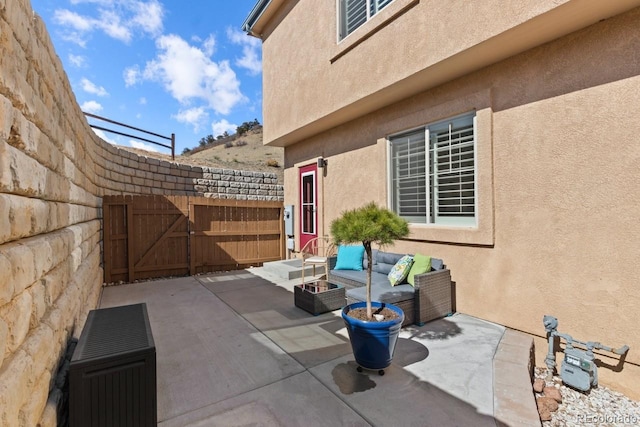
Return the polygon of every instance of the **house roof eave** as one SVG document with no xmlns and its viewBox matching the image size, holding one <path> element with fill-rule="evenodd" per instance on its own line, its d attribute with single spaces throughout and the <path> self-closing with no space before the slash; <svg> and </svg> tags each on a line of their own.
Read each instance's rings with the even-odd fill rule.
<svg viewBox="0 0 640 427">
<path fill-rule="evenodd" d="M 303 123 L 299 123 L 294 127 L 279 129 L 271 133 L 265 133 L 265 145 L 276 147 L 287 147 L 323 132 L 375 111 L 486 67 L 599 22 L 640 6 L 640 0 L 621 0 L 614 2 L 602 2 L 598 0 L 573 0 L 544 14 L 450 56 L 440 62 L 434 63 L 404 78 L 356 99 L 352 99 Z"/>
<path fill-rule="evenodd" d="M 258 38 L 262 38 L 262 32 L 267 22 L 273 17 L 276 12 L 284 2 L 286 0 L 258 0 L 257 2 L 245 20 L 242 25 L 242 30 L 246 32 L 247 34 Z"/>
<path fill-rule="evenodd" d="M 263 14 L 271 2 L 271 0 L 258 0 L 249 14 L 245 20 L 242 25 L 242 30 L 253 36 L 259 36 L 258 34 L 254 33 L 253 29 L 255 25 Z"/>
</svg>

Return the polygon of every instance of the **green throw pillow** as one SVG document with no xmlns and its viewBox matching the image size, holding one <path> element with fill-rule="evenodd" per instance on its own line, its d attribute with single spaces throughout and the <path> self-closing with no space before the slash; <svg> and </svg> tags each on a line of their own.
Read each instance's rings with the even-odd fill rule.
<svg viewBox="0 0 640 427">
<path fill-rule="evenodd" d="M 413 258 L 409 255 L 405 255 L 394 265 L 388 275 L 391 286 L 395 286 L 402 283 L 407 276 L 411 268 L 413 262 Z"/>
<path fill-rule="evenodd" d="M 415 276 L 430 271 L 431 265 L 431 257 L 419 254 L 415 254 L 413 260 L 413 264 L 408 274 L 407 278 L 407 282 L 413 286 L 415 286 Z"/>
</svg>

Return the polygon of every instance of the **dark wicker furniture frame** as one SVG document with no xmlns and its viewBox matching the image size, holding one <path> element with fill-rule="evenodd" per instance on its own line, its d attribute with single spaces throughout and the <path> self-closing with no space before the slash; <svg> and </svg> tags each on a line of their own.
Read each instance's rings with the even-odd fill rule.
<svg viewBox="0 0 640 427">
<path fill-rule="evenodd" d="M 413 324 L 420 326 L 429 321 L 443 317 L 452 313 L 452 285 L 450 272 L 446 267 L 441 270 L 433 271 L 415 276 L 415 282 L 413 298 L 393 303 L 404 311 L 405 315 L 405 319 L 402 326 Z M 365 286 L 366 283 L 336 276 L 331 273 L 336 264 L 337 256 L 328 258 L 329 270 L 327 277 L 329 282 L 342 285 L 347 289 Z M 360 301 L 355 299 L 347 297 L 346 304 L 351 304 Z M 364 278 L 366 279 L 366 270 Z"/>
<path fill-rule="evenodd" d="M 329 286 L 334 284 L 335 288 L 316 293 L 308 291 L 303 287 L 308 286 L 313 286 L 313 282 L 302 284 L 294 286 L 294 305 L 314 315 L 336 310 L 344 307 L 346 303 L 345 294 L 345 286 L 329 282 Z"/>
</svg>

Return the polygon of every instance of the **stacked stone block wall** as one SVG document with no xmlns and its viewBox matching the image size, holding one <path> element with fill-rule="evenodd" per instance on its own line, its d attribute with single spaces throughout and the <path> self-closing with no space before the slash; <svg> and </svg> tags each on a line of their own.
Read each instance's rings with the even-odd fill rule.
<svg viewBox="0 0 640 427">
<path fill-rule="evenodd" d="M 190 195 L 251 200 L 283 200 L 283 190 L 274 174 L 195 167 L 143 157 L 106 143 L 94 134 L 77 104 L 69 82 L 42 20 L 34 14 L 28 0 L 0 0 L 0 426 L 52 426 L 57 424 L 62 397 L 59 374 L 70 342 L 79 336 L 89 311 L 97 307 L 103 281 L 102 260 L 102 196 L 112 194 L 157 194 Z"/>
<path fill-rule="evenodd" d="M 97 185 L 102 194 L 165 194 L 199 196 L 226 199 L 282 201 L 284 197 L 283 185 L 278 184 L 277 174 L 273 173 L 194 166 L 161 160 L 136 154 L 104 142 L 92 133 L 92 137 L 96 145 L 96 156 L 95 161 Z"/>
</svg>

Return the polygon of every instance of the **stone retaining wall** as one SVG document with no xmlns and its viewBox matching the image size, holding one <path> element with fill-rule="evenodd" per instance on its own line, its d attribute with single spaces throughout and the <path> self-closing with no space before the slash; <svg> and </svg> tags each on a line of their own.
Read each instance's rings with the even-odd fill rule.
<svg viewBox="0 0 640 427">
<path fill-rule="evenodd" d="M 142 157 L 104 142 L 93 133 L 76 101 L 61 63 L 54 50 L 42 20 L 34 14 L 28 0 L 0 0 L 0 426 L 56 426 L 62 397 L 58 375 L 69 343 L 79 336 L 89 311 L 97 306 L 103 279 L 101 245 L 102 196 L 110 194 L 161 194 L 190 195 L 251 200 L 283 200 L 283 190 L 274 174 L 195 167 Z"/>
<path fill-rule="evenodd" d="M 141 156 L 115 146 L 105 143 L 94 135 L 92 135 L 99 145 L 96 150 L 99 159 L 95 162 L 98 186 L 103 194 L 166 194 L 200 196 L 226 199 L 282 201 L 284 197 L 283 186 L 277 182 L 277 175 L 273 173 L 192 166 Z"/>
</svg>

